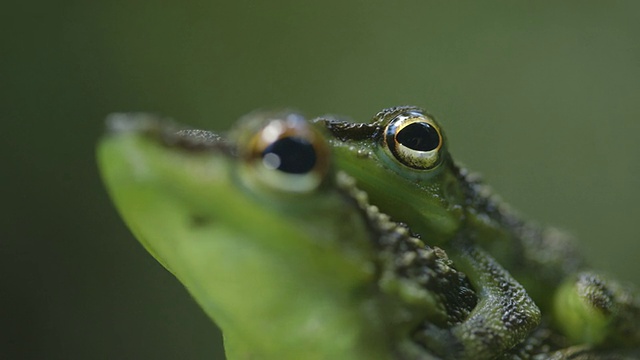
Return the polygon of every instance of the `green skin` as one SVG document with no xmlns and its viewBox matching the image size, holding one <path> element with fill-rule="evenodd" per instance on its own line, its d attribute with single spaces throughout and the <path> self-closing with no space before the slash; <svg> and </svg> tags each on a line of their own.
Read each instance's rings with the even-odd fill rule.
<svg viewBox="0 0 640 360">
<path fill-rule="evenodd" d="M 332 171 L 332 157 L 325 140 L 297 115 L 289 113 L 271 114 L 251 114 L 235 128 L 228 139 L 205 131 L 177 131 L 173 127 L 147 114 L 115 115 L 109 121 L 111 131 L 99 145 L 98 156 L 103 178 L 120 213 L 142 245 L 182 283 L 223 331 L 228 359 L 340 359 L 529 358 L 533 354 L 560 349 L 553 353 L 544 353 L 542 358 L 601 358 L 586 347 L 563 349 L 546 325 L 531 333 L 541 314 L 525 291 L 496 261 L 468 239 L 478 235 L 463 231 L 474 228 L 460 227 L 443 240 L 443 231 L 421 232 L 423 241 L 411 236 L 411 231 L 369 205 L 367 193 L 356 188 L 351 177 Z M 318 165 L 302 175 L 262 166 L 264 158 L 252 159 L 256 136 L 274 122 L 294 118 L 295 130 L 311 135 Z M 569 284 L 582 284 L 580 292 L 568 287 L 561 299 L 572 299 L 573 294 L 588 292 L 602 304 L 611 293 L 596 285 L 593 275 Z M 434 223 L 451 224 L 448 212 L 434 206 Z M 454 264 L 443 251 L 424 244 L 451 245 Z M 627 292 L 622 287 L 615 294 Z"/>
<path fill-rule="evenodd" d="M 495 294 L 495 281 L 486 281 L 485 277 L 472 277 L 471 281 L 481 293 L 477 296 L 466 277 L 451 267 L 444 251 L 427 247 L 404 227 L 394 223 L 367 203 L 366 194 L 356 189 L 348 176 L 332 173 L 330 165 L 296 176 L 263 167 L 261 162 L 246 157 L 257 134 L 275 120 L 254 116 L 240 125 L 230 141 L 211 133 L 194 131 L 180 132 L 148 115 L 114 115 L 109 121 L 111 132 L 99 145 L 98 156 L 103 178 L 119 211 L 137 238 L 156 259 L 181 281 L 205 311 L 223 330 L 228 359 L 435 359 L 434 353 L 424 348 L 448 349 L 455 346 L 462 357 L 472 357 L 468 351 L 482 345 L 482 338 L 461 338 L 486 310 L 487 294 Z M 497 264 L 486 262 L 481 253 L 469 253 L 465 261 L 478 262 L 488 269 L 502 272 Z M 325 140 L 318 134 L 317 164 L 330 158 Z M 291 191 L 272 180 L 311 185 Z M 295 129 L 314 132 L 308 123 L 299 118 Z M 513 336 L 505 332 L 502 337 L 510 340 Z M 479 323 L 478 331 L 488 326 Z M 530 326 L 518 332 L 525 334 Z"/>
<path fill-rule="evenodd" d="M 347 199 L 331 187 L 293 197 L 252 190 L 242 184 L 237 166 L 239 162 L 223 143 L 211 145 L 209 149 L 201 149 L 197 138 L 180 137 L 160 122 L 146 115 L 123 115 L 111 117 L 112 132 L 99 144 L 98 155 L 102 175 L 116 206 L 136 237 L 155 258 L 183 283 L 203 309 L 223 330 L 228 359 L 277 358 L 285 352 L 292 359 L 321 359 L 345 355 L 345 359 L 387 359 L 393 348 L 384 329 L 371 318 L 367 310 L 374 291 L 370 286 L 375 273 L 365 220 L 348 207 Z M 306 206 L 310 201 L 316 204 L 313 208 Z"/>
<path fill-rule="evenodd" d="M 455 164 L 447 149 L 448 143 L 439 125 L 422 109 L 408 106 L 382 110 L 368 123 L 353 123 L 331 118 L 317 118 L 314 123 L 328 132 L 337 167 L 356 178 L 359 187 L 368 193 L 371 201 L 395 220 L 410 224 L 415 233 L 428 235 L 433 244 L 443 247 L 456 263 L 460 252 L 468 247 L 485 249 L 522 284 L 540 307 L 548 319 L 553 312 L 553 321 L 573 343 L 591 344 L 601 346 L 637 346 L 640 342 L 640 304 L 637 294 L 610 279 L 584 271 L 584 264 L 570 237 L 554 229 L 544 229 L 522 220 L 494 196 L 477 178 Z M 420 118 L 435 126 L 440 132 L 438 160 L 427 168 L 420 168 L 389 150 L 389 137 L 385 137 L 386 127 L 402 118 Z M 470 276 L 474 269 L 465 268 L 465 272 Z M 461 236 L 468 241 L 458 241 Z"/>
</svg>

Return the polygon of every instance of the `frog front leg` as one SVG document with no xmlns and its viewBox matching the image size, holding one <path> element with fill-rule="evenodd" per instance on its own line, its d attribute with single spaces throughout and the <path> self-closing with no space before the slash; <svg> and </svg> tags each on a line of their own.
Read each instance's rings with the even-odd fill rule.
<svg viewBox="0 0 640 360">
<path fill-rule="evenodd" d="M 553 330 L 548 322 L 543 321 L 525 340 L 506 353 L 496 358 L 500 360 L 631 360 L 640 358 L 640 348 L 632 349 L 622 349 L 618 348 L 614 349 L 609 348 L 605 349 L 595 347 L 589 344 L 570 345 L 567 343 L 568 339 Z"/>
<path fill-rule="evenodd" d="M 637 360 L 640 356 L 640 350 L 636 349 L 610 349 L 604 350 L 594 349 L 588 345 L 578 345 L 551 352 L 538 354 L 527 358 L 527 359 L 538 360 Z M 504 360 L 518 360 L 523 359 L 520 357 L 509 357 Z"/>
<path fill-rule="evenodd" d="M 559 328 L 574 342 L 592 344 L 598 346 L 605 344 L 613 344 L 625 347 L 632 346 L 637 348 L 640 343 L 640 299 L 632 287 L 623 286 L 616 281 L 601 274 L 590 271 L 585 271 L 570 277 L 560 286 L 554 297 L 554 317 Z"/>
<path fill-rule="evenodd" d="M 477 293 L 478 303 L 466 320 L 448 329 L 444 329 L 429 325 L 422 331 L 417 334 L 419 340 L 445 358 L 456 359 L 487 359 L 492 358 L 511 348 L 523 340 L 540 322 L 541 312 L 522 286 L 487 253 L 465 241 L 455 241 L 460 243 L 451 247 L 454 251 L 450 253 L 457 268 L 467 274 Z"/>
</svg>

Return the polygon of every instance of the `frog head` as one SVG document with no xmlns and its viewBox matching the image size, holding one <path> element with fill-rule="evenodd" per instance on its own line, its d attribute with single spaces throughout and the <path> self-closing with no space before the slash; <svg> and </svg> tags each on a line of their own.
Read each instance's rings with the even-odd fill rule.
<svg viewBox="0 0 640 360">
<path fill-rule="evenodd" d="M 374 116 L 370 123 L 353 123 L 324 117 L 313 120 L 316 124 L 327 129 L 331 136 L 330 143 L 334 150 L 337 166 L 358 179 L 360 187 L 368 193 L 372 202 L 385 211 L 391 212 L 396 220 L 411 224 L 412 229 L 420 233 L 429 233 L 431 242 L 442 243 L 449 239 L 461 227 L 464 194 L 457 170 L 447 149 L 447 142 L 444 132 L 434 118 L 418 107 L 403 106 L 383 110 Z"/>
</svg>

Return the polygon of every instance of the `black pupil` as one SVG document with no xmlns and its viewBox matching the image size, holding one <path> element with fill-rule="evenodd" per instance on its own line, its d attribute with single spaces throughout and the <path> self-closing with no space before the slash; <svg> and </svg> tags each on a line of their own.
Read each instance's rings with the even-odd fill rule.
<svg viewBox="0 0 640 360">
<path fill-rule="evenodd" d="M 431 151 L 439 146 L 440 140 L 437 130 L 427 123 L 421 122 L 418 122 L 408 125 L 398 132 L 395 139 L 401 144 L 413 150 L 426 152 L 427 151 Z"/>
<path fill-rule="evenodd" d="M 287 137 L 278 140 L 271 144 L 262 152 L 262 157 L 265 161 L 269 162 L 272 167 L 283 172 L 294 174 L 304 174 L 309 172 L 315 165 L 317 160 L 315 150 L 310 142 L 304 139 L 293 137 Z"/>
</svg>

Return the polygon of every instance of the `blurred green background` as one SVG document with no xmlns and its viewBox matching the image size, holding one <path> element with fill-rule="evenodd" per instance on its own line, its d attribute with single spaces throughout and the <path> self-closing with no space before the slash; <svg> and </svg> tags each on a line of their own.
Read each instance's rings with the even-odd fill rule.
<svg viewBox="0 0 640 360">
<path fill-rule="evenodd" d="M 328 113 L 345 114 L 363 122 L 384 107 L 409 103 L 426 107 L 444 123 L 455 157 L 482 174 L 508 202 L 532 219 L 563 227 L 578 235 L 585 253 L 597 267 L 640 285 L 638 218 L 640 163 L 640 1 L 511 2 L 381 1 L 232 1 L 66 1 L 4 2 L 0 21 L 0 106 L 4 224 L 0 241 L 1 290 L 0 297 L 0 358 L 41 359 L 221 359 L 219 333 L 191 299 L 185 290 L 140 247 L 120 220 L 99 181 L 93 151 L 100 136 L 105 115 L 117 111 L 154 111 L 199 127 L 224 130 L 239 116 L 256 108 L 295 107 L 312 116 Z"/>
</svg>

